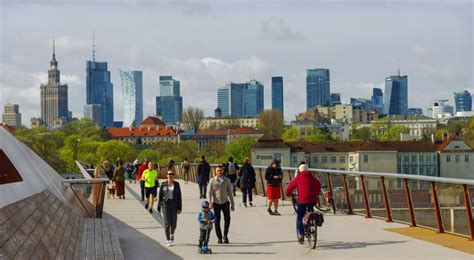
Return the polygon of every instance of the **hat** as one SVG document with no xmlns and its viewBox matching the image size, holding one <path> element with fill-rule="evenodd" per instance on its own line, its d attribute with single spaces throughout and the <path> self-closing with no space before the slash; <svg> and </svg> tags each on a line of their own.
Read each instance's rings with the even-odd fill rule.
<svg viewBox="0 0 474 260">
<path fill-rule="evenodd" d="M 303 164 L 298 167 L 298 171 L 301 172 L 307 170 L 308 170 L 308 169 L 307 165 Z"/>
<path fill-rule="evenodd" d="M 209 203 L 206 199 L 205 201 L 203 201 L 201 205 L 203 209 L 204 208 L 209 208 Z"/>
</svg>

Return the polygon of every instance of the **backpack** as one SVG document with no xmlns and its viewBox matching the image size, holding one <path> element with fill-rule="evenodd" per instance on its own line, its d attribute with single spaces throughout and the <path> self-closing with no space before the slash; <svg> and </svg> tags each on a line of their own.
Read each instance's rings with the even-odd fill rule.
<svg viewBox="0 0 474 260">
<path fill-rule="evenodd" d="M 235 175 L 236 173 L 236 168 L 234 163 L 232 162 L 233 163 L 229 163 L 228 168 L 228 174 L 231 175 Z"/>
<path fill-rule="evenodd" d="M 324 222 L 324 218 L 322 213 L 318 212 L 309 212 L 305 214 L 303 218 L 303 224 L 306 225 L 307 225 L 308 222 L 314 219 L 317 226 L 321 227 Z"/>
<path fill-rule="evenodd" d="M 188 169 L 190 169 L 190 165 L 189 162 L 183 162 L 183 165 L 184 169 L 190 170 Z"/>
</svg>

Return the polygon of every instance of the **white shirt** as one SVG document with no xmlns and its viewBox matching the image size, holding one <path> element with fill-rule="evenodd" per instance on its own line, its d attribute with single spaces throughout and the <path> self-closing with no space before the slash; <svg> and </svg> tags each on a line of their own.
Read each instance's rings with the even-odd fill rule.
<svg viewBox="0 0 474 260">
<path fill-rule="evenodd" d="M 168 199 L 173 199 L 174 185 L 170 186 L 168 186 Z"/>
</svg>

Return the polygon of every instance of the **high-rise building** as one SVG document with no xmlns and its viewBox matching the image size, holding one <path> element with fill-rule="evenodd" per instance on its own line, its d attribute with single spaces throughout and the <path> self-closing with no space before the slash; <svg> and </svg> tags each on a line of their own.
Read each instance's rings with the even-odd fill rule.
<svg viewBox="0 0 474 260">
<path fill-rule="evenodd" d="M 373 94 L 371 98 L 374 109 L 374 110 L 380 114 L 384 113 L 383 112 L 383 94 L 382 89 L 378 88 L 373 88 Z"/>
<path fill-rule="evenodd" d="M 353 107 L 356 107 L 364 109 L 369 111 L 373 111 L 374 109 L 373 105 L 372 100 L 363 98 L 350 98 L 350 102 Z"/>
<path fill-rule="evenodd" d="M 156 98 L 156 114 L 161 116 L 162 121 L 166 124 L 170 124 L 175 125 L 181 122 L 181 117 L 183 109 L 183 100 L 181 96 L 160 96 Z"/>
<path fill-rule="evenodd" d="M 406 115 L 408 111 L 408 80 L 406 75 L 401 76 L 399 71 L 398 75 L 390 76 L 386 78 L 385 77 L 384 106 L 383 113 L 387 115 Z"/>
<path fill-rule="evenodd" d="M 242 117 L 246 116 L 249 117 L 255 116 L 263 111 L 264 97 L 264 85 L 254 79 L 246 83 L 229 83 L 226 87 L 218 89 L 218 108 L 221 109 L 223 117 L 231 116 Z"/>
<path fill-rule="evenodd" d="M 162 117 L 162 121 L 167 124 L 178 124 L 181 120 L 181 116 L 183 109 L 183 100 L 180 94 L 180 82 L 172 78 L 172 76 L 159 76 L 160 92 L 160 96 L 156 98 L 156 114 Z"/>
<path fill-rule="evenodd" d="M 133 124 L 138 125 L 143 121 L 143 76 L 142 71 L 120 71 L 122 87 L 123 108 L 124 114 L 123 118 L 125 127 L 132 126 Z"/>
<path fill-rule="evenodd" d="M 101 120 L 101 105 L 99 104 L 91 104 L 89 105 L 85 105 L 84 108 L 84 117 L 87 118 L 91 119 L 92 121 L 98 125 L 100 125 L 102 121 Z"/>
<path fill-rule="evenodd" d="M 451 117 L 453 114 L 453 107 L 447 104 L 445 104 L 449 101 L 446 99 L 444 100 L 435 100 L 433 103 L 433 104 L 432 108 L 429 108 L 428 111 L 432 113 L 431 114 L 430 116 L 435 119 L 441 119 Z"/>
<path fill-rule="evenodd" d="M 307 70 L 306 83 L 307 107 L 307 111 L 308 110 L 317 106 L 330 106 L 330 73 L 329 69 L 321 68 Z"/>
<path fill-rule="evenodd" d="M 422 116 L 423 114 L 423 112 L 422 108 L 408 108 L 408 115 Z"/>
<path fill-rule="evenodd" d="M 339 104 L 343 104 L 341 102 L 341 98 L 340 93 L 331 93 L 330 98 L 330 106 L 334 106 Z"/>
<path fill-rule="evenodd" d="M 283 116 L 284 112 L 284 105 L 283 86 L 283 77 L 272 77 L 272 109 L 280 111 Z"/>
<path fill-rule="evenodd" d="M 180 81 L 175 80 L 170 76 L 160 76 L 159 79 L 160 92 L 160 96 L 180 96 Z"/>
<path fill-rule="evenodd" d="M 17 104 L 13 104 L 7 103 L 4 108 L 4 112 L 2 115 L 2 123 L 4 123 L 15 128 L 21 126 L 21 113 L 19 113 L 19 105 Z"/>
<path fill-rule="evenodd" d="M 455 104 L 456 112 L 471 111 L 472 111 L 472 97 L 470 93 L 466 90 L 462 92 L 460 92 L 454 93 Z"/>
<path fill-rule="evenodd" d="M 53 42 L 53 52 L 52 59 L 50 62 L 50 68 L 48 72 L 48 82 L 46 85 L 42 83 L 40 87 L 41 91 L 41 117 L 46 126 L 55 126 L 55 122 L 66 122 L 68 119 L 68 88 L 67 84 L 61 84 L 60 79 L 60 71 L 58 68 L 58 63 L 55 56 L 55 50 L 54 39 Z"/>
</svg>

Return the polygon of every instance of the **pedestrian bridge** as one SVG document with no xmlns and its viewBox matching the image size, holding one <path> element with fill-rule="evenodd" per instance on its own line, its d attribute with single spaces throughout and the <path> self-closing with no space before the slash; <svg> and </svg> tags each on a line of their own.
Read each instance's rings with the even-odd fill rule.
<svg viewBox="0 0 474 260">
<path fill-rule="evenodd" d="M 183 211 L 178 218 L 178 225 L 173 246 L 167 248 L 161 219 L 156 212 L 152 214 L 145 210 L 140 200 L 138 184 L 126 182 L 126 200 L 104 198 L 108 180 L 99 178 L 95 179 L 79 164 L 84 180 L 64 180 L 50 167 L 25 145 L 0 128 L 0 259 L 28 259 L 33 257 L 48 259 L 138 259 L 250 258 L 295 259 L 319 257 L 333 259 L 357 258 L 364 259 L 375 259 L 386 258 L 474 259 L 472 206 L 474 181 L 391 174 L 351 172 L 315 169 L 321 182 L 333 191 L 338 214 L 325 214 L 325 222 L 318 232 L 318 246 L 312 251 L 307 244 L 301 245 L 296 242 L 295 215 L 289 199 L 285 198 L 279 209 L 281 216 L 271 216 L 266 213 L 264 167 L 256 167 L 257 183 L 254 192 L 254 207 L 246 208 L 239 206 L 240 194 L 235 197 L 236 209 L 231 213 L 230 244 L 218 244 L 213 232 L 209 244 L 213 251 L 213 255 L 197 255 L 198 232 L 197 215 L 201 204 L 197 185 L 193 183 L 196 173 L 196 166 L 191 168 L 191 182 L 183 184 L 181 168 L 175 167 L 176 176 L 182 187 Z M 291 181 L 293 169 L 284 167 L 284 187 Z"/>
</svg>

